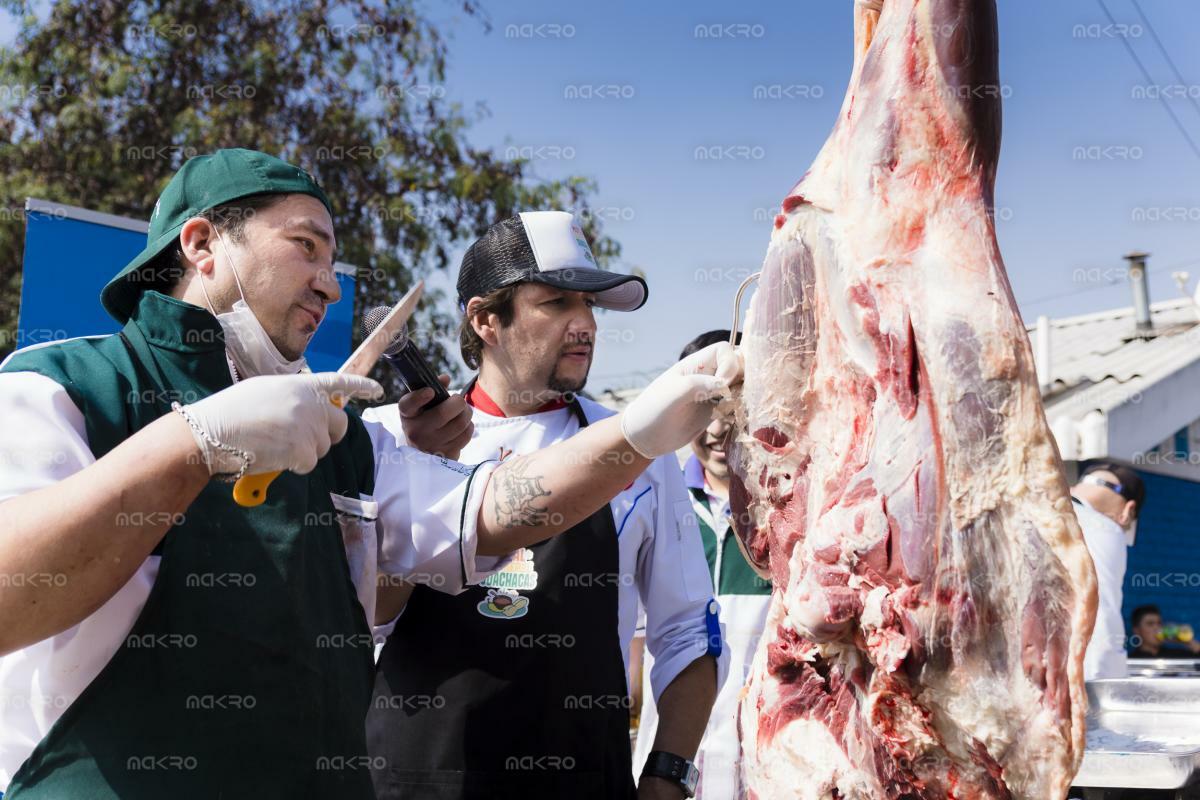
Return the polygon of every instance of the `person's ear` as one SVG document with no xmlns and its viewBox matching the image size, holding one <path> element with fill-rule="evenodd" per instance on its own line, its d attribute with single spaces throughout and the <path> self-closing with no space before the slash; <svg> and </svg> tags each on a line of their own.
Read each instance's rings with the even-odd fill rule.
<svg viewBox="0 0 1200 800">
<path fill-rule="evenodd" d="M 211 277 L 215 268 L 216 261 L 214 248 L 216 242 L 215 229 L 210 221 L 200 217 L 193 217 L 185 222 L 181 229 L 179 238 L 182 253 L 186 262 L 194 267 L 200 272 Z"/>
<path fill-rule="evenodd" d="M 1118 518 L 1118 523 L 1123 527 L 1127 526 L 1135 519 L 1135 511 L 1136 505 L 1134 501 L 1127 501 L 1124 505 Z"/>
<path fill-rule="evenodd" d="M 483 303 L 483 299 L 479 297 L 473 297 L 468 301 L 466 315 L 469 322 L 476 334 L 482 341 L 491 346 L 498 345 L 497 329 L 499 320 L 496 314 L 481 310 L 480 307 Z"/>
</svg>

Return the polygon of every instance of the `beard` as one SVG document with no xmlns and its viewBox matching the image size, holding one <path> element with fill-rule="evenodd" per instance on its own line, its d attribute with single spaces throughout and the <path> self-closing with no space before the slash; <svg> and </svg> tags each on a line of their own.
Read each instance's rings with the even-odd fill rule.
<svg viewBox="0 0 1200 800">
<path fill-rule="evenodd" d="M 556 367 L 547 380 L 547 389 L 560 395 L 572 395 L 582 390 L 586 383 L 591 364 L 589 359 L 588 367 L 585 371 L 582 377 L 574 378 L 562 375 Z"/>
</svg>

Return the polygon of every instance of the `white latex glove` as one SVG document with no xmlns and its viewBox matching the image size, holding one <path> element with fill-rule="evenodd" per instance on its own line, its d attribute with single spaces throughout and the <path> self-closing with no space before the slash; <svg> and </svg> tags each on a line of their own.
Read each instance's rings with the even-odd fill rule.
<svg viewBox="0 0 1200 800">
<path fill-rule="evenodd" d="M 350 398 L 376 399 L 384 393 L 377 381 L 365 377 L 327 372 L 251 377 L 199 401 L 182 407 L 185 417 L 193 423 L 192 432 L 211 475 L 237 473 L 242 467 L 242 458 L 233 450 L 244 451 L 251 459 L 251 472 L 260 473 L 287 470 L 300 474 L 311 472 L 321 457 L 346 434 L 348 423 L 346 413 L 332 401 L 339 398 L 343 403 Z"/>
<path fill-rule="evenodd" d="M 675 451 L 687 444 L 707 426 L 711 420 L 716 403 L 728 394 L 729 387 L 741 381 L 743 369 L 741 353 L 729 343 L 721 342 L 705 348 L 678 362 L 652 382 L 621 414 L 621 432 L 637 452 L 650 459 Z"/>
</svg>

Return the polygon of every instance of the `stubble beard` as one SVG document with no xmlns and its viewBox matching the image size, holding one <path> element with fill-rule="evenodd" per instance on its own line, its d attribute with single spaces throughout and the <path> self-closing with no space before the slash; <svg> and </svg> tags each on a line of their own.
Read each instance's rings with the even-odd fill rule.
<svg viewBox="0 0 1200 800">
<path fill-rule="evenodd" d="M 591 365 L 590 359 L 588 367 L 584 374 L 581 378 L 570 378 L 560 374 L 557 365 L 547 381 L 547 389 L 561 395 L 572 395 L 576 394 L 582 390 L 586 384 Z"/>
</svg>

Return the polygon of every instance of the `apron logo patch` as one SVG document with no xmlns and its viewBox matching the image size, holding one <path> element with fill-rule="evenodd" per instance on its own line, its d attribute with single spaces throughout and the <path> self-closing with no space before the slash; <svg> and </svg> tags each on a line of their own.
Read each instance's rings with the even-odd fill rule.
<svg viewBox="0 0 1200 800">
<path fill-rule="evenodd" d="M 497 619 L 519 619 L 527 614 L 530 600 L 514 591 L 489 589 L 486 598 L 477 605 L 477 609 L 482 616 Z"/>
<path fill-rule="evenodd" d="M 538 576 L 535 567 L 532 550 L 523 549 L 514 555 L 513 560 L 500 571 L 481 581 L 480 586 L 488 589 L 484 599 L 477 604 L 477 609 L 482 616 L 498 619 L 515 619 L 525 616 L 528 612 L 530 598 L 520 595 L 520 591 L 531 591 L 536 588 Z"/>
</svg>

